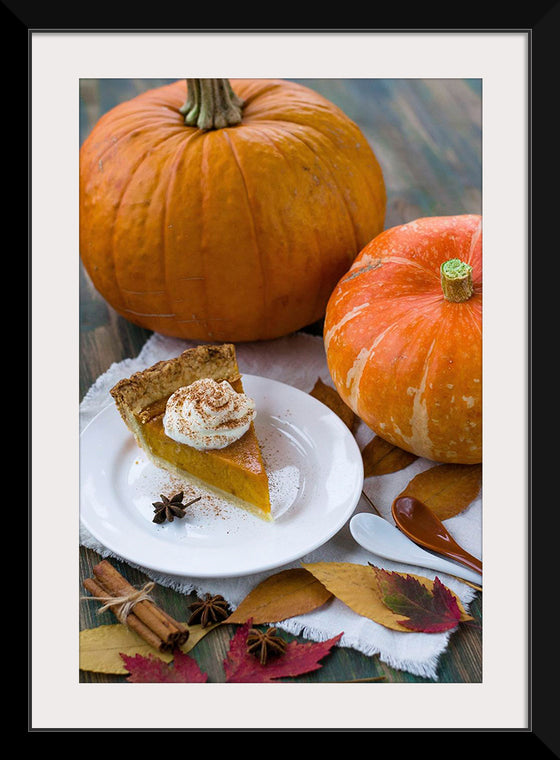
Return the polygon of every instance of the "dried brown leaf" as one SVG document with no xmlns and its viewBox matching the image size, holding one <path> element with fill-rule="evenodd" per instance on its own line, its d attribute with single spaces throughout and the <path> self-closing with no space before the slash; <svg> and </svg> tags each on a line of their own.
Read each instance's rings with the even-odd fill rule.
<svg viewBox="0 0 560 760">
<path fill-rule="evenodd" d="M 358 614 L 396 631 L 409 632 L 411 630 L 399 622 L 403 616 L 394 612 L 385 605 L 377 577 L 370 565 L 364 565 L 349 563 L 325 562 L 307 564 L 303 566 L 310 572 L 341 601 Z M 422 584 L 431 591 L 435 581 L 416 575 L 402 573 L 403 577 L 412 577 Z M 454 593 L 461 615 L 460 621 L 473 620 L 472 616 L 467 614 L 458 597 Z"/>
<path fill-rule="evenodd" d="M 479 493 L 482 481 L 482 465 L 442 464 L 433 467 L 415 476 L 397 497 L 408 496 L 414 497 L 425 504 L 442 520 L 448 519 L 461 512 L 472 503 Z"/>
<path fill-rule="evenodd" d="M 364 477 L 376 476 L 395 472 L 405 468 L 418 458 L 416 455 L 406 451 L 388 442 L 376 435 L 362 450 L 362 456 L 364 467 Z"/>
<path fill-rule="evenodd" d="M 300 567 L 282 571 L 264 580 L 250 592 L 225 622 L 230 623 L 244 623 L 250 619 L 256 624 L 276 622 L 311 611 L 322 605 L 331 598 L 332 594 L 310 573 Z"/>
<path fill-rule="evenodd" d="M 338 415 L 351 431 L 353 430 L 358 418 L 353 411 L 341 398 L 336 390 L 330 386 L 326 385 L 320 378 L 318 378 L 310 394 L 331 409 L 334 413 Z"/>
</svg>

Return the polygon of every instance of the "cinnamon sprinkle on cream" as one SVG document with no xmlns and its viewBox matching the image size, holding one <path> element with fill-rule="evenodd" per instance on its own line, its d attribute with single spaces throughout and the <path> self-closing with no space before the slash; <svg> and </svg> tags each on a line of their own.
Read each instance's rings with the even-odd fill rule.
<svg viewBox="0 0 560 760">
<path fill-rule="evenodd" d="M 174 440 L 201 450 L 223 448 L 242 437 L 249 428 L 256 415 L 255 402 L 243 393 L 237 393 L 227 381 L 218 382 L 209 378 L 204 378 L 176 390 L 167 401 L 163 422 L 165 433 Z"/>
</svg>

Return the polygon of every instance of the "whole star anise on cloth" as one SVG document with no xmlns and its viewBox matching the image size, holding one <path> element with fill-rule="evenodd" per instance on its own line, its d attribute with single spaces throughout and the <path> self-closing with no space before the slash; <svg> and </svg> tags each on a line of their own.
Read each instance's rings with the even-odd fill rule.
<svg viewBox="0 0 560 760">
<path fill-rule="evenodd" d="M 169 498 L 164 495 L 160 494 L 161 501 L 151 504 L 154 508 L 155 512 L 153 519 L 153 523 L 161 524 L 166 520 L 171 523 L 175 517 L 182 518 L 185 516 L 187 507 L 188 507 L 197 501 L 202 497 L 198 497 L 185 504 L 182 503 L 183 499 L 183 491 Z"/>
<path fill-rule="evenodd" d="M 201 600 L 189 606 L 192 613 L 188 621 L 188 625 L 199 624 L 204 628 L 209 625 L 223 621 L 228 617 L 230 612 L 228 602 L 220 595 L 212 595 L 208 593 Z"/>
<path fill-rule="evenodd" d="M 262 665 L 265 665 L 270 656 L 278 657 L 285 652 L 287 646 L 287 642 L 277 634 L 277 628 L 271 627 L 264 632 L 256 628 L 250 628 L 247 638 L 247 651 L 257 657 Z"/>
</svg>

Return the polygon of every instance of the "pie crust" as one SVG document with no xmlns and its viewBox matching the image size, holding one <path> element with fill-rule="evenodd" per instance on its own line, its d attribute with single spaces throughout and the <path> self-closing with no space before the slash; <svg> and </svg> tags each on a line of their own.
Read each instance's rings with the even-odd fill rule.
<svg viewBox="0 0 560 760">
<path fill-rule="evenodd" d="M 220 382 L 226 379 L 238 393 L 244 391 L 233 344 L 199 346 L 185 351 L 175 358 L 164 360 L 117 383 L 110 392 L 124 422 L 153 464 L 183 478 L 193 481 L 196 485 L 212 492 L 266 520 L 272 520 L 268 480 L 253 423 L 241 438 L 224 448 L 201 451 L 177 442 L 165 435 L 162 420 L 166 402 L 170 395 L 180 387 L 189 385 L 197 379 L 210 378 Z"/>
</svg>

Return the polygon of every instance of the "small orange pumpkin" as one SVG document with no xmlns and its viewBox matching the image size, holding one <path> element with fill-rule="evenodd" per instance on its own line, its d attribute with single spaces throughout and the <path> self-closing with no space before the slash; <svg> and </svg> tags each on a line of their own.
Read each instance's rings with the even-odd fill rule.
<svg viewBox="0 0 560 760">
<path fill-rule="evenodd" d="M 369 239 L 383 229 L 386 197 L 381 168 L 363 133 L 340 109 L 309 88 L 283 80 L 188 80 L 188 100 L 184 80 L 151 90 L 115 107 L 97 122 L 80 151 L 80 257 L 95 287 L 121 316 L 146 328 L 175 337 L 214 341 L 248 341 L 279 337 L 321 319 L 333 287 Z"/>
<path fill-rule="evenodd" d="M 383 231 L 366 246 L 334 290 L 326 310 L 324 337 L 328 365 L 334 384 L 343 399 L 376 434 L 393 444 L 417 455 L 441 462 L 472 464 L 482 462 L 482 221 L 478 214 L 424 218 Z"/>
</svg>

